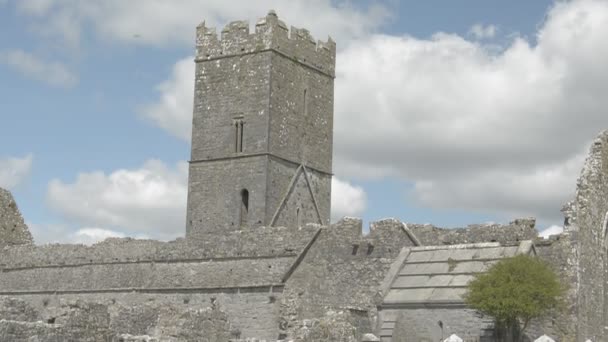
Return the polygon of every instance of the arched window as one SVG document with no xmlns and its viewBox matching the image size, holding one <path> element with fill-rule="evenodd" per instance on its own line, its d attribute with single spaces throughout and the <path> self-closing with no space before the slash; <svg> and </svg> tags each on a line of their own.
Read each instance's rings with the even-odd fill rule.
<svg viewBox="0 0 608 342">
<path fill-rule="evenodd" d="M 241 192 L 241 199 L 240 220 L 240 225 L 241 227 L 246 225 L 247 221 L 249 205 L 249 193 L 247 189 L 243 189 Z"/>
</svg>

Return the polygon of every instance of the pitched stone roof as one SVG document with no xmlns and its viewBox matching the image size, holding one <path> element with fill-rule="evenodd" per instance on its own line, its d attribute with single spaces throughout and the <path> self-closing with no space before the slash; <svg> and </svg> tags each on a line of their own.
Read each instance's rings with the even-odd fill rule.
<svg viewBox="0 0 608 342">
<path fill-rule="evenodd" d="M 472 280 L 475 274 L 485 272 L 490 267 L 501 259 L 519 254 L 529 254 L 534 252 L 532 241 L 522 241 L 519 245 L 511 246 L 502 246 L 498 243 L 482 243 L 442 246 L 431 246 L 404 248 L 392 266 L 382 286 L 384 297 L 382 307 L 437 304 L 463 304 L 462 296 L 465 292 L 467 284 Z"/>
</svg>

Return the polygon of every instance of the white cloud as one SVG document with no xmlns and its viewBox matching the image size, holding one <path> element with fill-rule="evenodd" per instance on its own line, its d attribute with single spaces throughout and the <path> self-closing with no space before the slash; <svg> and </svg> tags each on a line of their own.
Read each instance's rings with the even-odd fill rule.
<svg viewBox="0 0 608 342">
<path fill-rule="evenodd" d="M 541 219 L 554 221 L 561 217 L 560 206 L 574 195 L 576 180 L 586 154 L 581 153 L 564 162 L 560 161 L 554 164 L 546 164 L 536 165 L 531 169 L 523 171 L 491 169 L 478 172 L 472 170 L 470 175 L 451 178 L 444 177 L 416 182 L 412 196 L 422 204 L 433 207 L 474 210 L 480 212 L 490 212 L 499 213 L 511 217 L 525 217 L 534 216 Z"/>
<path fill-rule="evenodd" d="M 82 228 L 77 231 L 71 235 L 69 242 L 74 243 L 79 243 L 87 245 L 91 245 L 95 243 L 99 242 L 111 237 L 116 237 L 120 238 L 125 237 L 124 233 L 114 231 L 101 228 Z"/>
<path fill-rule="evenodd" d="M 480 44 L 455 35 L 437 34 L 429 40 L 381 35 L 355 42 L 339 54 L 337 67 L 335 129 L 335 172 L 351 179 L 397 177 L 415 183 L 414 199 L 428 206 L 493 211 L 507 215 L 534 215 L 551 222 L 559 221 L 561 205 L 573 194 L 576 178 L 589 145 L 600 129 L 608 127 L 608 117 L 605 113 L 608 103 L 606 95 L 608 48 L 604 38 L 608 33 L 608 2 L 590 1 L 557 2 L 538 33 L 537 46 L 518 37 L 500 52 L 490 52 Z"/>
<path fill-rule="evenodd" d="M 373 35 L 349 42 L 338 54 L 335 96 L 334 172 L 350 179 L 391 177 L 408 180 L 414 184 L 413 199 L 422 204 L 437 208 L 460 208 L 466 210 L 489 211 L 510 216 L 534 216 L 553 223 L 561 220 L 560 207 L 573 195 L 576 178 L 590 143 L 601 128 L 608 128 L 608 116 L 604 115 L 608 103 L 604 86 L 608 81 L 608 69 L 603 66 L 608 58 L 608 46 L 605 42 L 608 25 L 608 2 L 582 0 L 568 3 L 556 3 L 539 32 L 536 46 L 519 37 L 499 52 L 459 36 L 440 33 L 427 40 L 404 36 Z M 169 131 L 185 140 L 190 137 L 193 65 L 188 58 L 176 63 L 169 79 L 159 86 L 161 101 L 148 107 L 147 115 Z"/>
<path fill-rule="evenodd" d="M 124 237 L 128 235 L 123 232 L 115 231 L 108 229 L 92 227 L 86 227 L 78 229 L 74 229 L 65 224 L 39 224 L 30 222 L 26 222 L 34 238 L 34 242 L 38 245 L 57 243 L 66 243 L 90 245 L 104 240 L 111 237 Z"/>
<path fill-rule="evenodd" d="M 367 200 L 365 191 L 360 187 L 334 177 L 332 178 L 331 221 L 334 222 L 346 216 L 355 217 L 361 216 L 365 209 Z"/>
<path fill-rule="evenodd" d="M 66 184 L 59 180 L 52 180 L 49 184 L 47 197 L 49 204 L 67 220 L 86 227 L 104 227 L 104 229 L 139 236 L 143 235 L 161 239 L 171 239 L 183 235 L 185 230 L 185 221 L 187 190 L 187 162 L 180 162 L 173 168 L 168 167 L 159 160 L 149 160 L 141 168 L 134 170 L 118 170 L 107 175 L 102 172 L 80 173 L 74 183 Z M 84 236 L 90 235 L 91 231 L 86 231 Z"/>
<path fill-rule="evenodd" d="M 58 62 L 52 62 L 44 60 L 37 56 L 19 49 L 8 50 L 0 51 L 0 63 L 8 66 L 18 71 L 28 77 L 48 84 L 54 86 L 69 87 L 74 85 L 78 82 L 78 78 L 63 64 Z"/>
<path fill-rule="evenodd" d="M 496 34 L 498 30 L 498 28 L 494 25 L 489 25 L 485 26 L 482 24 L 477 24 L 473 25 L 469 30 L 469 34 L 474 36 L 477 39 L 486 39 L 493 38 Z"/>
<path fill-rule="evenodd" d="M 141 111 L 142 115 L 173 135 L 188 142 L 190 141 L 192 124 L 194 82 L 194 57 L 190 56 L 179 61 L 173 66 L 172 73 L 169 79 L 158 85 L 157 89 L 160 93 L 160 100 L 156 103 L 145 106 Z"/>
<path fill-rule="evenodd" d="M 9 190 L 14 188 L 22 182 L 30 173 L 33 160 L 33 156 L 30 154 L 22 158 L 11 157 L 0 159 L 0 188 L 10 189 Z"/>
<path fill-rule="evenodd" d="M 42 32 L 58 36 L 75 45 L 82 35 L 83 27 L 92 27 L 100 37 L 110 40 L 154 45 L 181 44 L 191 45 L 194 40 L 194 27 L 204 19 L 211 25 L 222 26 L 229 20 L 248 19 L 252 25 L 260 17 L 264 16 L 269 9 L 275 9 L 283 19 L 292 25 L 312 27 L 314 34 L 324 39 L 330 33 L 341 41 L 366 34 L 381 25 L 388 15 L 387 10 L 375 4 L 364 11 L 353 7 L 350 1 L 311 0 L 296 0 L 292 1 L 268 0 L 253 1 L 243 0 L 228 1 L 220 0 L 183 0 L 178 2 L 161 0 L 117 0 L 95 1 L 65 0 L 22 0 L 17 3 L 17 10 L 33 17 L 33 24 Z"/>
<path fill-rule="evenodd" d="M 539 236 L 543 237 L 544 238 L 548 238 L 549 236 L 559 234 L 563 232 L 563 226 L 553 225 L 539 232 Z"/>
</svg>

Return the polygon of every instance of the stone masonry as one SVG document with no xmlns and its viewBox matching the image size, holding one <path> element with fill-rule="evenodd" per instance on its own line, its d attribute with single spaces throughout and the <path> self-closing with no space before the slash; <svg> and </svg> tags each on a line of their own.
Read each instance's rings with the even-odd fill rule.
<svg viewBox="0 0 608 342">
<path fill-rule="evenodd" d="M 215 30 L 202 24 L 197 28 L 196 51 L 195 92 L 187 219 L 187 236 L 192 237 L 214 231 L 238 230 L 248 227 L 271 226 L 301 226 L 307 223 L 329 224 L 332 162 L 333 112 L 333 91 L 335 60 L 335 44 L 330 40 L 324 43 L 314 41 L 307 30 L 292 28 L 291 32 L 273 11 L 266 16 L 257 22 L 254 33 L 249 33 L 249 23 L 240 21 L 231 23 L 223 29 L 219 38 Z"/>
<path fill-rule="evenodd" d="M 32 244 L 32 236 L 28 229 L 10 192 L 4 189 L 0 188 L 0 247 L 17 245 Z"/>
<path fill-rule="evenodd" d="M 483 272 L 493 261 L 524 251 L 549 263 L 568 287 L 564 307 L 530 324 L 529 340 L 545 334 L 557 341 L 608 341 L 608 131 L 598 135 L 578 181 L 575 199 L 564 207 L 565 232 L 547 239 L 538 238 L 533 218 L 518 218 L 507 224 L 473 225 L 454 230 L 387 219 L 371 223 L 368 235 L 363 233 L 361 219 L 345 218 L 330 225 L 333 122 L 333 89 L 336 49 L 334 41 L 315 42 L 306 29 L 288 28 L 272 11 L 255 25 L 255 32 L 249 33 L 249 23 L 239 21 L 228 24 L 219 35 L 203 23 L 196 29 L 195 90 L 186 233 L 185 237 L 168 242 L 115 237 L 91 246 L 63 244 L 36 245 L 10 193 L 0 188 L 0 341 L 210 341 L 378 341 L 372 333 L 386 341 L 430 341 L 459 332 L 468 341 L 493 342 L 492 319 L 467 308 L 458 296 L 474 273 Z M 438 318 L 446 331 L 438 330 Z"/>
</svg>

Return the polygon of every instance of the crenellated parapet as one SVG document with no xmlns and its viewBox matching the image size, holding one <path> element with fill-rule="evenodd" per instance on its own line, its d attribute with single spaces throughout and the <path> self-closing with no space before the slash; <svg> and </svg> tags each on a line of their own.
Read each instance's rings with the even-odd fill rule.
<svg viewBox="0 0 608 342">
<path fill-rule="evenodd" d="M 330 38 L 325 42 L 315 40 L 307 29 L 291 27 L 291 31 L 284 22 L 280 20 L 274 11 L 270 11 L 267 16 L 257 21 L 255 28 L 255 33 L 250 33 L 248 21 L 234 21 L 225 26 L 219 38 L 215 28 L 207 28 L 204 21 L 196 29 L 196 62 L 249 54 L 266 50 L 271 50 L 331 76 L 335 76 L 336 43 Z"/>
</svg>

